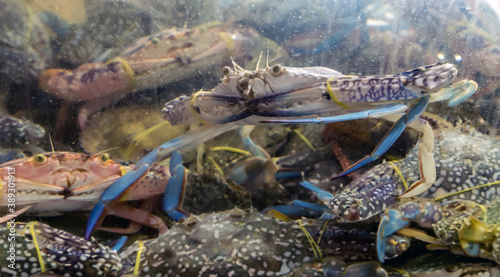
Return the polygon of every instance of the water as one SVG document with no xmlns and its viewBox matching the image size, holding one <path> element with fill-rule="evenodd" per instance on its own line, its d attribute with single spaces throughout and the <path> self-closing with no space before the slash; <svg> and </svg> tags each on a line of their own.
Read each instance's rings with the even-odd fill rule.
<svg viewBox="0 0 500 277">
<path fill-rule="evenodd" d="M 392 75 L 440 62 L 458 65 L 459 75 L 448 83 L 475 81 L 478 86 L 476 93 L 455 107 L 449 107 L 446 101 L 431 102 L 424 115 L 434 129 L 438 144 L 444 134 L 484 139 L 484 144 L 496 149 L 500 120 L 498 90 L 500 83 L 500 4 L 493 0 L 369 1 L 365 0 L 261 1 L 220 0 L 198 1 L 124 0 L 24 1 L 0 0 L 0 133 L 0 161 L 16 160 L 2 166 L 1 215 L 8 214 L 7 204 L 15 202 L 14 212 L 28 204 L 39 204 L 17 221 L 40 221 L 83 238 L 90 212 L 105 189 L 161 144 L 188 133 L 176 141 L 182 153 L 182 165 L 188 169 L 183 197 L 175 196 L 167 201 L 177 208 L 176 200 L 181 198 L 185 215 L 229 211 L 233 208 L 262 210 L 298 199 L 319 203 L 316 195 L 298 184 L 305 179 L 334 194 L 381 161 L 376 162 L 337 180 L 330 179 L 373 151 L 393 123 L 380 119 L 365 119 L 328 125 L 324 124 L 261 124 L 255 128 L 237 129 L 238 125 L 260 123 L 250 112 L 265 116 L 317 99 L 318 91 L 310 88 L 308 97 L 275 99 L 280 105 L 268 107 L 269 101 L 254 101 L 266 87 L 248 75 L 244 82 L 229 81 L 230 92 L 220 87 L 213 93 L 237 96 L 197 102 L 176 97 L 211 90 L 228 81 L 231 72 L 242 68 L 252 71 L 269 66 L 276 74 L 284 67 L 326 67 L 337 71 L 316 69 L 320 76 L 307 87 L 332 81 L 330 77 L 343 75 L 358 76 Z M 267 274 L 272 275 L 338 274 L 341 261 L 325 258 L 336 254 L 346 261 L 377 260 L 374 245 L 378 222 L 367 223 L 372 234 L 360 232 L 364 225 L 332 227 L 344 232 L 348 227 L 356 230 L 350 239 L 360 249 L 354 250 L 320 243 L 322 258 L 306 238 L 298 238 L 285 247 L 273 249 L 271 241 L 282 231 L 304 233 L 296 223 L 261 232 L 263 227 L 255 222 L 256 214 L 232 211 L 238 219 L 227 219 L 225 214 L 199 222 L 175 227 L 175 234 L 198 232 L 209 234 L 220 224 L 228 237 L 202 236 L 205 241 L 182 250 L 182 246 L 190 244 L 189 239 L 168 237 L 172 214 L 161 212 L 162 195 L 170 175 L 181 174 L 180 163 L 171 172 L 167 166 L 173 148 L 163 149 L 148 177 L 123 197 L 120 205 L 152 211 L 158 223 L 145 228 L 139 218 L 151 218 L 126 211 L 139 222 L 132 240 L 151 238 L 166 232 L 161 239 L 146 243 L 156 247 L 142 257 L 140 277 L 146 275 L 146 268 L 166 275 L 195 273 L 229 275 L 233 266 L 237 275 Z M 322 102 L 309 110 L 309 118 L 317 118 L 317 110 L 325 111 L 321 115 L 335 115 L 378 108 L 340 100 Z M 419 140 L 419 133 L 409 128 L 382 159 L 389 160 L 403 158 Z M 122 260 L 111 271 L 119 275 L 133 272 L 138 243 L 118 251 Z M 469 263 L 494 274 L 499 260 L 491 257 L 479 261 L 447 256 L 446 261 L 462 270 Z M 404 255 L 387 261 L 391 266 L 408 270 L 421 259 L 414 256 L 428 253 L 416 244 Z M 309 81 L 294 77 L 283 83 L 268 81 L 267 94 L 293 90 Z M 392 269 L 385 262 L 384 270 L 375 263 L 349 269 L 367 274 Z M 489 174 L 485 181 L 469 178 L 471 185 L 495 186 L 499 173 Z M 127 227 L 129 223 L 122 215 L 104 220 L 106 227 Z M 94 235 L 99 242 L 107 243 L 120 236 L 98 230 Z M 170 239 L 179 239 L 166 255 L 157 246 Z M 173 126 L 162 118 L 163 105 L 175 99 L 168 117 Z M 176 251 L 188 266 L 171 269 L 165 262 L 184 263 L 175 258 Z M 273 251 L 275 257 L 285 257 L 295 251 L 302 252 L 280 264 L 271 258 Z M 16 180 L 16 192 L 9 196 L 7 184 L 10 176 Z M 253 248 L 247 236 L 252 235 L 268 252 Z M 22 276 L 19 269 L 9 271 L 1 260 L 2 274 Z M 251 148 L 242 139 L 246 133 L 259 148 Z M 456 155 L 472 163 L 479 161 L 468 153 Z M 284 171 L 297 173 L 279 179 L 275 173 Z M 494 162 L 485 162 L 489 171 L 499 171 Z M 52 271 L 59 275 L 69 269 L 67 264 Z M 322 225 L 316 221 L 308 230 L 314 238 L 317 225 Z M 153 267 L 155 254 L 160 255 L 161 266 Z M 60 242 L 42 244 L 41 249 L 50 249 Z M 418 101 L 396 100 L 411 107 Z M 322 110 L 325 105 L 336 105 L 336 110 Z M 33 274 L 42 269 L 32 262 Z M 224 123 L 222 127 L 206 127 L 215 123 Z M 62 188 L 46 187 L 42 184 L 56 184 Z M 333 240 L 342 241 L 347 237 L 339 235 Z M 89 276 L 105 272 L 86 271 Z M 269 157 L 287 157 L 275 161 Z M 235 247 L 247 247 L 248 253 Z M 80 188 L 90 189 L 80 195 Z M 319 90 L 327 96 L 326 87 Z M 234 238 L 242 244 L 231 244 Z M 71 253 L 59 253 L 61 258 Z"/>
</svg>

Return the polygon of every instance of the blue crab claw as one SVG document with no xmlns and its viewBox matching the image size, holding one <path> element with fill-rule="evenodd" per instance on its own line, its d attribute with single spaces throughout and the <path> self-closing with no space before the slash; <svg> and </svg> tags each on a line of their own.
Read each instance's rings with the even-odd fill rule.
<svg viewBox="0 0 500 277">
<path fill-rule="evenodd" d="M 386 210 L 379 224 L 377 235 L 377 254 L 380 261 L 383 261 L 387 254 L 392 246 L 387 244 L 388 238 L 397 232 L 409 226 L 411 222 L 417 222 L 421 227 L 430 228 L 442 218 L 442 210 L 440 205 L 432 201 L 421 199 L 416 200 L 411 200 L 398 204 L 398 210 L 392 209 Z"/>
<path fill-rule="evenodd" d="M 119 179 L 104 191 L 100 198 L 100 201 L 96 205 L 92 211 L 90 216 L 86 227 L 85 238 L 88 240 L 92 234 L 96 229 L 102 222 L 105 216 L 106 205 L 113 201 L 120 198 L 134 182 L 142 177 L 148 171 L 149 167 L 148 165 L 142 165 L 134 170 L 127 173 Z"/>
<path fill-rule="evenodd" d="M 478 257 L 480 254 L 481 244 L 488 243 L 494 243 L 495 238 L 489 230 L 488 225 L 482 221 L 474 217 L 470 217 L 470 222 L 462 227 L 459 232 L 459 241 L 463 251 L 468 255 L 472 257 Z"/>
<path fill-rule="evenodd" d="M 390 209 L 386 211 L 386 214 L 382 218 L 379 224 L 377 235 L 377 239 L 376 243 L 377 255 L 380 261 L 384 262 L 386 256 L 387 242 L 387 238 L 391 235 L 400 230 L 408 226 L 411 222 L 407 218 L 403 219 L 400 212 L 396 210 Z"/>
<path fill-rule="evenodd" d="M 186 212 L 181 209 L 181 205 L 183 201 L 187 177 L 187 173 L 182 163 L 182 159 L 180 154 L 176 150 L 172 156 L 170 163 L 170 170 L 173 174 L 168 181 L 163 200 L 163 208 L 166 213 L 176 221 L 178 221 L 180 218 L 187 217 Z"/>
</svg>

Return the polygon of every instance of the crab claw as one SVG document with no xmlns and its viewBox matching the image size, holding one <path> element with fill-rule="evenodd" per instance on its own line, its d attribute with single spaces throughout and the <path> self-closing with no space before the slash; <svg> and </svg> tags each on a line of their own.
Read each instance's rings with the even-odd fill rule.
<svg viewBox="0 0 500 277">
<path fill-rule="evenodd" d="M 391 246 L 387 244 L 387 238 L 400 230 L 409 226 L 412 221 L 418 223 L 421 227 L 430 228 L 435 223 L 441 219 L 441 206 L 431 201 L 415 200 L 417 201 L 411 201 L 405 202 L 398 206 L 398 210 L 392 209 L 388 209 L 384 214 L 381 219 L 377 233 L 377 244 L 376 248 L 378 257 L 382 263 L 385 259 L 387 249 Z"/>
<path fill-rule="evenodd" d="M 488 226 L 482 221 L 474 217 L 472 217 L 469 224 L 465 225 L 460 229 L 459 236 L 459 240 L 463 251 L 468 255 L 472 257 L 478 257 L 480 254 L 480 243 L 489 243 L 493 242 L 495 238 L 491 234 L 488 229 Z"/>
<path fill-rule="evenodd" d="M 403 219 L 399 211 L 391 209 L 388 209 L 380 221 L 379 227 L 377 233 L 377 239 L 376 243 L 377 255 L 380 261 L 384 262 L 386 256 L 385 256 L 387 245 L 387 237 L 393 234 L 397 231 L 403 228 L 408 226 L 411 222 L 407 219 Z"/>
<path fill-rule="evenodd" d="M 455 107 L 467 99 L 471 96 L 476 92 L 478 88 L 478 84 L 474 81 L 468 80 L 462 80 L 448 87 L 440 89 L 440 90 L 431 96 L 431 102 L 435 102 L 439 101 L 448 100 L 448 106 Z"/>
</svg>

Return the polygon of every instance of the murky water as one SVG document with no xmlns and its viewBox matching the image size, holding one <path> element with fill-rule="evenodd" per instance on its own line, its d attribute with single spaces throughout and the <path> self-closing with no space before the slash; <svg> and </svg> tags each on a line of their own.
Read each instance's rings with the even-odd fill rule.
<svg viewBox="0 0 500 277">
<path fill-rule="evenodd" d="M 41 222 L 32 224 L 2 225 L 0 235 L 1 276 L 27 276 L 38 274 L 101 276 L 195 276 L 397 276 L 413 276 L 428 271 L 437 274 L 447 270 L 459 274 L 482 272 L 500 276 L 496 215 L 497 187 L 500 180 L 498 129 L 500 125 L 500 35 L 499 2 L 482 0 L 369 1 L 365 0 L 260 1 L 78 0 L 66 1 L 32 0 L 0 0 L 0 176 L 0 210 L 3 222 Z M 404 217 L 416 212 L 412 229 L 400 225 L 391 235 L 382 218 L 392 221 L 390 209 Z M 129 237 L 124 246 L 111 248 L 121 235 Z M 373 153 L 372 159 L 360 168 L 355 163 Z M 430 243 L 443 251 L 429 251 L 424 245 Z M 397 198 L 402 194 L 424 200 Z M 434 224 L 426 224 L 430 214 Z M 84 242 L 92 236 L 97 242 Z"/>
</svg>

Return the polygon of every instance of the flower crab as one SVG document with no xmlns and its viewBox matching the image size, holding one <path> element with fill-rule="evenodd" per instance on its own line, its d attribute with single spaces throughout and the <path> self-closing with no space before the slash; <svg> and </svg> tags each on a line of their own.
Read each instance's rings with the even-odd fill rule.
<svg viewBox="0 0 500 277">
<path fill-rule="evenodd" d="M 200 91 L 189 97 L 182 96 L 167 103 L 163 110 L 164 116 L 172 125 L 197 123 L 206 125 L 165 143 L 141 159 L 137 164 L 135 170 L 127 174 L 110 187 L 103 195 L 88 224 L 86 236 L 89 237 L 98 217 L 106 202 L 117 198 L 120 193 L 111 193 L 112 190 L 120 191 L 125 189 L 147 170 L 150 164 L 162 156 L 167 156 L 178 149 L 201 143 L 227 131 L 243 125 L 252 125 L 264 123 L 329 123 L 363 118 L 384 117 L 396 122 L 382 143 L 375 149 L 373 153 L 339 175 L 343 176 L 377 159 L 388 150 L 408 124 L 424 133 L 423 142 L 420 147 L 420 157 L 427 162 L 421 169 L 422 181 L 415 182 L 404 196 L 408 197 L 417 195 L 431 186 L 435 179 L 435 171 L 433 154 L 434 144 L 432 130 L 424 120 L 416 120 L 430 102 L 449 100 L 449 105 L 454 106 L 466 99 L 476 91 L 478 85 L 473 81 L 466 80 L 451 84 L 458 74 L 458 66 L 440 63 L 415 69 L 395 75 L 362 77 L 354 76 L 346 76 L 332 69 L 321 67 L 294 68 L 276 65 L 253 71 L 247 71 L 234 63 L 234 70 L 228 67 L 223 68 L 224 77 L 222 83 L 209 92 Z"/>
<path fill-rule="evenodd" d="M 436 182 L 430 189 L 420 195 L 422 197 L 435 199 L 441 202 L 456 199 L 469 199 L 481 204 L 485 204 L 491 201 L 498 193 L 498 176 L 495 174 L 499 165 L 500 151 L 497 140 L 481 134 L 476 131 L 464 132 L 456 130 L 448 130 L 440 133 L 434 151 L 436 167 Z M 324 205 L 318 205 L 316 211 L 322 213 L 324 218 L 340 218 L 347 221 L 362 221 L 384 212 L 387 208 L 397 204 L 402 193 L 406 190 L 408 185 L 417 180 L 422 161 L 418 157 L 419 148 L 415 147 L 403 160 L 384 162 L 371 169 L 337 193 L 332 194 L 307 182 L 300 183 L 316 193 Z M 290 206 L 282 206 L 278 209 L 288 214 L 294 212 Z M 295 201 L 291 203 L 296 207 L 315 207 L 304 203 Z"/>
<path fill-rule="evenodd" d="M 384 262 L 386 249 L 391 246 L 386 244 L 386 238 L 396 233 L 406 236 L 410 236 L 429 243 L 428 249 L 450 249 L 453 253 L 465 255 L 472 257 L 479 257 L 492 260 L 499 264 L 500 260 L 500 230 L 498 226 L 498 217 L 500 202 L 498 198 L 485 206 L 476 203 L 468 200 L 456 200 L 439 204 L 429 199 L 419 199 L 402 202 L 396 207 L 385 212 L 379 225 L 377 236 L 377 251 L 380 262 Z M 424 228 L 432 228 L 437 238 L 428 235 L 422 231 L 407 227 L 414 221 Z"/>
<path fill-rule="evenodd" d="M 382 217 L 378 232 L 379 258 L 383 260 L 382 255 L 392 244 L 387 242 L 387 237 L 407 227 L 413 221 L 425 228 L 433 228 L 440 240 L 430 240 L 433 244 L 463 252 L 470 256 L 478 256 L 477 251 L 471 249 L 478 246 L 471 241 L 461 250 L 454 246 L 466 244 L 467 235 L 462 236 L 458 242 L 455 238 L 459 235 L 446 233 L 450 230 L 459 230 L 463 223 L 458 226 L 453 221 L 459 217 L 460 206 L 467 212 L 460 215 L 475 228 L 482 225 L 472 218 L 478 210 L 479 205 L 488 205 L 495 200 L 500 190 L 497 169 L 500 164 L 500 150 L 497 140 L 472 130 L 468 132 L 450 130 L 440 133 L 434 152 L 436 160 L 437 180 L 429 190 L 419 195 L 426 200 L 410 200 L 400 199 L 399 195 L 405 191 L 405 185 L 418 178 L 419 165 L 418 148 L 414 148 L 403 160 L 382 163 L 368 171 L 341 191 L 333 195 L 306 182 L 301 183 L 315 192 L 324 204 L 313 204 L 295 200 L 291 206 L 278 206 L 273 209 L 289 214 L 296 213 L 302 215 L 333 219 L 338 218 L 344 221 L 364 221 L 378 215 Z M 487 230 L 494 231 L 489 227 L 478 227 L 478 230 Z M 424 238 L 421 233 L 411 234 L 419 238 Z M 477 242 L 484 249 L 483 242 Z M 491 208 L 488 214 L 495 210 Z"/>
<path fill-rule="evenodd" d="M 116 251 L 95 241 L 89 241 L 62 230 L 54 228 L 39 222 L 33 222 L 25 223 L 18 222 L 0 224 L 0 242 L 5 251 L 0 252 L 0 257 L 3 261 L 0 266 L 1 276 L 114 276 L 123 269 L 121 259 Z"/>
</svg>

